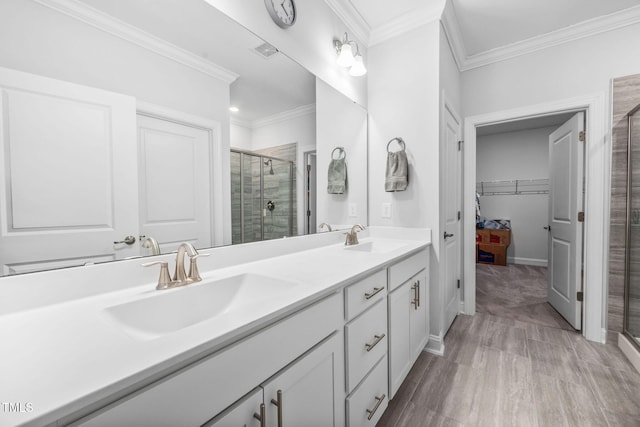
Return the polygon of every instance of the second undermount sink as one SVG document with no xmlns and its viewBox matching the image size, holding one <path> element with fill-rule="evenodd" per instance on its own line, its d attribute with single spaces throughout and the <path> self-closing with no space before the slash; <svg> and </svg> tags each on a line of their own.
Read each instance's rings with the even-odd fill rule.
<svg viewBox="0 0 640 427">
<path fill-rule="evenodd" d="M 362 252 L 377 253 L 384 253 L 393 251 L 400 248 L 406 244 L 405 242 L 396 241 L 392 240 L 370 240 L 372 241 L 363 242 L 356 245 L 348 246 L 344 247 L 348 250 Z"/>
<path fill-rule="evenodd" d="M 298 285 L 297 283 L 258 274 L 248 273 L 194 284 L 166 291 L 158 291 L 147 297 L 112 306 L 104 309 L 108 316 L 134 337 L 146 339 L 152 339 L 216 317 L 238 313 L 259 303 L 263 306 L 270 300 L 276 300 Z"/>
</svg>

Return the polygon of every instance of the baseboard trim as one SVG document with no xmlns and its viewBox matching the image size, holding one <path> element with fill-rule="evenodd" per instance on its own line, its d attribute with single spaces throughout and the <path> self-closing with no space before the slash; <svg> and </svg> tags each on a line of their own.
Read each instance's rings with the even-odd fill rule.
<svg viewBox="0 0 640 427">
<path fill-rule="evenodd" d="M 640 373 L 640 353 L 624 334 L 618 332 L 618 345 L 623 353 L 638 372 Z"/>
<path fill-rule="evenodd" d="M 424 351 L 426 351 L 432 354 L 439 356 L 443 356 L 445 348 L 444 342 L 440 336 L 430 335 L 429 340 L 426 346 Z"/>
<path fill-rule="evenodd" d="M 548 260 L 540 259 L 527 258 L 517 257 L 508 257 L 507 260 L 509 264 L 526 265 L 544 267 L 548 267 Z"/>
</svg>

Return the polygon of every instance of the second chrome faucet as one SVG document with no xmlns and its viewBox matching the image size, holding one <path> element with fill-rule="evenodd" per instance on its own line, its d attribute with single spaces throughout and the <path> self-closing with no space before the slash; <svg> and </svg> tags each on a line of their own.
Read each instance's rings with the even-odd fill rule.
<svg viewBox="0 0 640 427">
<path fill-rule="evenodd" d="M 364 231 L 365 229 L 364 225 L 359 224 L 355 224 L 348 233 L 345 233 L 346 235 L 345 245 L 348 246 L 360 244 L 359 243 L 357 236 L 357 232 L 361 230 Z M 359 228 L 359 230 L 356 229 Z"/>
</svg>

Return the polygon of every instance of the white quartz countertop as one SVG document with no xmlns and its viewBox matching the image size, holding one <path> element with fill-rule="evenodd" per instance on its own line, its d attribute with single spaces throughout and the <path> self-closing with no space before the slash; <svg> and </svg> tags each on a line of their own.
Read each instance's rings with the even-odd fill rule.
<svg viewBox="0 0 640 427">
<path fill-rule="evenodd" d="M 112 400 L 194 361 L 258 329 L 338 290 L 346 284 L 394 262 L 429 245 L 431 241 L 369 238 L 361 239 L 360 245 L 384 243 L 387 250 L 382 252 L 354 250 L 339 243 L 233 266 L 201 272 L 204 282 L 164 291 L 157 291 L 148 284 L 0 316 L 0 331 L 2 342 L 0 349 L 0 400 L 3 406 L 0 410 L 0 425 L 45 425 L 68 416 L 88 406 L 100 407 L 103 402 Z M 270 302 L 252 304 L 238 313 L 201 321 L 171 333 L 146 336 L 129 332 L 106 313 L 105 309 L 135 299 L 145 298 L 159 292 L 186 292 L 190 287 L 205 286 L 207 281 L 248 273 L 294 282 L 296 286 Z"/>
</svg>

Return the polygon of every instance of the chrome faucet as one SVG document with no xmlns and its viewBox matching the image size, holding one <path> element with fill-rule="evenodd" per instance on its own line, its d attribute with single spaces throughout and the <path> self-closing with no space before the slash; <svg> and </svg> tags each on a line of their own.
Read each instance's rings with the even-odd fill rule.
<svg viewBox="0 0 640 427">
<path fill-rule="evenodd" d="M 151 248 L 152 252 L 152 255 L 159 255 L 160 253 L 160 248 L 157 240 L 153 237 L 140 236 L 140 237 L 142 241 L 141 246 L 145 248 Z"/>
<path fill-rule="evenodd" d="M 176 264 L 173 278 L 169 275 L 168 268 L 168 263 L 165 261 L 158 261 L 141 264 L 145 267 L 160 264 L 160 274 L 156 288 L 158 290 L 169 289 L 182 286 L 201 281 L 202 279 L 199 273 L 197 265 L 197 258 L 205 256 L 209 256 L 209 254 L 199 254 L 193 245 L 188 242 L 184 242 L 179 245 L 176 256 Z M 190 265 L 188 275 L 185 270 L 184 259 L 185 253 L 189 255 Z"/>
<path fill-rule="evenodd" d="M 365 228 L 362 224 L 356 224 L 351 228 L 351 232 L 345 233 L 346 235 L 345 245 L 349 246 L 353 245 L 357 245 L 359 242 L 357 236 L 357 232 L 361 230 L 364 232 Z M 361 229 L 359 230 L 355 229 L 357 228 Z"/>
<path fill-rule="evenodd" d="M 322 230 L 323 227 L 326 227 L 328 231 L 329 232 L 333 231 L 332 230 L 331 226 L 328 224 L 323 222 L 318 226 L 319 230 Z"/>
</svg>

